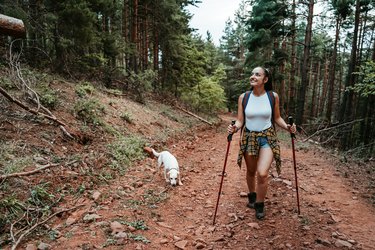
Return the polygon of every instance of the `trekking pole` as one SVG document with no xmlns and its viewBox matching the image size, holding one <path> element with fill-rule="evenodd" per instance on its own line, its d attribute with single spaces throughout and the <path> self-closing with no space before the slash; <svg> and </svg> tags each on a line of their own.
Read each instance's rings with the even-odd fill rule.
<svg viewBox="0 0 375 250">
<path fill-rule="evenodd" d="M 227 149 L 225 158 L 223 170 L 222 172 L 220 186 L 218 194 L 216 206 L 213 221 L 213 226 L 215 223 L 216 217 L 219 201 L 221 193 L 223 181 L 225 173 L 226 165 L 229 151 L 230 145 L 230 144 L 232 140 L 233 133 L 230 133 L 227 138 L 228 143 L 227 145 Z M 233 119 L 231 123 L 232 125 L 232 127 L 235 123 L 235 121 Z"/>
<path fill-rule="evenodd" d="M 297 198 L 298 214 L 300 214 L 299 194 L 299 193 L 297 177 L 297 172 L 296 163 L 295 154 L 294 139 L 296 138 L 294 133 L 290 133 L 291 135 L 292 146 L 293 158 L 294 170 L 295 176 L 295 180 L 296 192 Z M 291 125 L 293 125 L 293 118 L 294 117 L 290 116 L 288 118 L 288 123 Z"/>
</svg>

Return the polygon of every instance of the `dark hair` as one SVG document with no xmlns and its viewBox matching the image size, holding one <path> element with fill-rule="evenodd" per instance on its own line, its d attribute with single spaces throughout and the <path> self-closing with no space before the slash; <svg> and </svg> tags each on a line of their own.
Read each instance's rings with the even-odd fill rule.
<svg viewBox="0 0 375 250">
<path fill-rule="evenodd" d="M 265 85 L 265 87 L 264 85 L 266 91 L 269 91 L 273 89 L 272 84 L 272 71 L 271 73 L 270 69 L 264 67 L 260 67 L 264 70 L 265 75 L 268 79 L 268 80 Z"/>
</svg>

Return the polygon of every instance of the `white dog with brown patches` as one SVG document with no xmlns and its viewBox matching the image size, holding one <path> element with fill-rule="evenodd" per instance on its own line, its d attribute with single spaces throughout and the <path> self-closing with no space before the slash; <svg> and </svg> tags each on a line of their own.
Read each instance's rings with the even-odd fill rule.
<svg viewBox="0 0 375 250">
<path fill-rule="evenodd" d="M 159 167 L 164 166 L 164 176 L 165 180 L 173 186 L 180 185 L 182 186 L 181 177 L 179 169 L 179 165 L 176 158 L 168 151 L 156 152 L 154 149 L 146 147 L 148 148 L 144 149 L 149 152 L 151 150 L 154 156 L 157 157 L 158 161 L 158 165 Z"/>
</svg>

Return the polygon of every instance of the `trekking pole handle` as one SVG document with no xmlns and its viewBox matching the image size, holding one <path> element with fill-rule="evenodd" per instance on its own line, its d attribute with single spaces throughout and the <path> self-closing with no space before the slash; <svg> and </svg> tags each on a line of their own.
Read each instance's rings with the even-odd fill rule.
<svg viewBox="0 0 375 250">
<path fill-rule="evenodd" d="M 293 126 L 294 120 L 292 116 L 289 116 L 288 119 L 288 124 L 292 126 Z M 292 138 L 295 138 L 295 134 L 294 133 L 290 133 Z"/>
<path fill-rule="evenodd" d="M 232 141 L 233 132 L 229 134 L 227 138 L 228 142 L 231 141 Z M 231 123 L 232 126 L 235 125 L 235 120 L 232 120 Z"/>
</svg>

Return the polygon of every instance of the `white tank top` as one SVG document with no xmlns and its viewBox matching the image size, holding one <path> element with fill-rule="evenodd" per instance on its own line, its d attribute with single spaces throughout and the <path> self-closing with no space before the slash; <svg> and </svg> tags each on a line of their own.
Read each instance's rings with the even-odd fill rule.
<svg viewBox="0 0 375 250">
<path fill-rule="evenodd" d="M 270 102 L 266 92 L 260 96 L 255 96 L 251 91 L 247 105 L 245 109 L 245 114 L 246 128 L 251 131 L 261 131 L 267 129 L 272 126 L 272 120 L 271 122 L 272 114 L 272 110 Z"/>
</svg>

